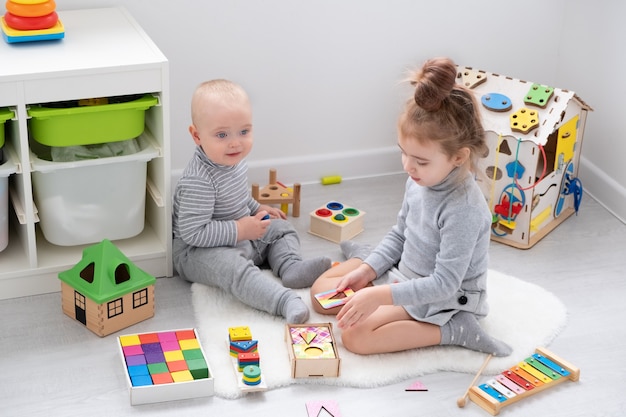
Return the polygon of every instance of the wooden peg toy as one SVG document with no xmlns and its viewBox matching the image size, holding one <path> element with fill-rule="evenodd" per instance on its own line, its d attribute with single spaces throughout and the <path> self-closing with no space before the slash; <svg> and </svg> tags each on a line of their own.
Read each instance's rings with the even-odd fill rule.
<svg viewBox="0 0 626 417">
<path fill-rule="evenodd" d="M 269 205 L 276 204 L 281 204 L 281 209 L 286 213 L 287 205 L 292 203 L 292 217 L 299 217 L 300 212 L 301 187 L 300 183 L 294 183 L 293 188 L 287 187 L 283 184 L 277 181 L 276 176 L 276 169 L 270 169 L 269 174 L 269 184 L 261 189 L 257 183 L 252 184 L 252 197 L 261 204 L 265 204 Z"/>
</svg>

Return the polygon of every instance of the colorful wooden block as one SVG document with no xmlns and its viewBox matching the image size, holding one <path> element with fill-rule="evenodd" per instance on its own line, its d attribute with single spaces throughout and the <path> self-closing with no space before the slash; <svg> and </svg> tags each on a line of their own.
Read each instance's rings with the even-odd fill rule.
<svg viewBox="0 0 626 417">
<path fill-rule="evenodd" d="M 190 361 L 196 359 L 203 359 L 204 357 L 201 350 L 198 348 L 199 349 L 195 349 L 183 350 L 183 355 L 185 359 L 185 360 Z"/>
<path fill-rule="evenodd" d="M 366 213 L 353 207 L 346 206 L 340 202 L 332 201 L 310 213 L 310 224 L 309 233 L 337 243 L 345 240 L 349 240 L 364 230 L 363 223 L 363 219 Z"/>
<path fill-rule="evenodd" d="M 195 329 L 183 329 L 176 331 L 156 332 L 143 334 L 123 335 L 118 337 L 119 351 L 123 359 L 130 395 L 131 405 L 200 397 L 212 395 L 214 388 L 212 374 L 207 362 Z M 179 343 L 186 345 L 189 349 L 181 350 Z M 168 350 L 174 346 L 178 348 L 174 350 Z"/>
<path fill-rule="evenodd" d="M 195 336 L 195 332 L 192 330 L 183 330 L 181 331 L 176 331 L 176 337 L 179 341 L 184 340 L 197 340 Z"/>
<path fill-rule="evenodd" d="M 180 345 L 180 349 L 183 350 L 197 349 L 199 346 L 199 342 L 195 339 L 186 339 L 182 340 L 179 340 L 178 343 Z"/>
<path fill-rule="evenodd" d="M 173 383 L 174 381 L 172 377 L 171 373 L 167 372 L 163 373 L 151 374 L 151 378 L 153 382 L 155 385 L 160 384 L 164 384 Z"/>
<path fill-rule="evenodd" d="M 194 380 L 193 375 L 188 371 L 190 370 L 182 370 L 180 371 L 173 372 L 171 373 L 173 381 L 176 382 L 181 382 L 192 381 Z"/>
<path fill-rule="evenodd" d="M 228 329 L 229 333 L 229 341 L 239 341 L 252 340 L 252 335 L 250 330 L 248 326 L 241 326 L 239 327 L 231 327 Z"/>
<path fill-rule="evenodd" d="M 173 351 L 164 351 L 164 356 L 167 362 L 171 362 L 175 361 L 184 360 L 184 357 L 181 350 L 175 350 Z"/>
</svg>

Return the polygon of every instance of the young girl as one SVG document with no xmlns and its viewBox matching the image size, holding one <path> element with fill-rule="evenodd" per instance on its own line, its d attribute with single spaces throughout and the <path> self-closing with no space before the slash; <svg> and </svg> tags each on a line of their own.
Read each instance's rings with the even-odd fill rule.
<svg viewBox="0 0 626 417">
<path fill-rule="evenodd" d="M 508 356 L 512 351 L 508 345 L 491 337 L 481 329 L 478 320 L 488 313 L 486 289 L 491 214 L 472 173 L 477 158 L 486 154 L 487 149 L 476 101 L 471 93 L 456 83 L 456 65 L 446 57 L 428 60 L 412 77 L 411 84 L 415 86 L 414 97 L 409 100 L 398 122 L 398 144 L 401 151 L 403 168 L 408 175 L 403 202 L 396 224 L 373 251 L 349 241 L 340 244 L 347 261 L 325 272 L 311 287 L 312 303 L 316 311 L 325 314 L 337 314 L 338 325 L 342 330 L 342 340 L 346 349 L 359 354 L 392 352 L 433 345 L 457 345 L 498 356 Z M 343 292 L 348 287 L 356 292 L 343 307 L 325 310 L 315 301 L 313 294 L 333 289 Z"/>
</svg>

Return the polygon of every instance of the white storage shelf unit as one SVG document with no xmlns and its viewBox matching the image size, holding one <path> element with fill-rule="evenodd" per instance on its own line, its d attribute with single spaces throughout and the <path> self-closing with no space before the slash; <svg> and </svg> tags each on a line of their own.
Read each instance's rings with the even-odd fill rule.
<svg viewBox="0 0 626 417">
<path fill-rule="evenodd" d="M 7 122 L 6 151 L 17 164 L 16 172 L 9 177 L 9 244 L 0 254 L 0 299 L 60 291 L 58 272 L 71 268 L 81 259 L 83 248 L 90 245 L 59 246 L 48 243 L 40 231 L 38 210 L 33 199 L 33 157 L 29 144 L 28 110 L 30 105 L 73 100 L 139 94 L 152 94 L 158 98 L 158 104 L 145 111 L 145 133 L 158 148 L 158 155 L 147 163 L 145 214 L 145 226 L 139 235 L 114 242 L 118 248 L 140 268 L 157 277 L 172 276 L 171 237 L 169 107 L 169 66 L 166 58 L 125 9 L 120 7 L 66 11 L 57 11 L 65 29 L 65 38 L 61 40 L 10 44 L 0 41 L 0 107 L 7 107 L 14 111 L 15 117 Z"/>
</svg>

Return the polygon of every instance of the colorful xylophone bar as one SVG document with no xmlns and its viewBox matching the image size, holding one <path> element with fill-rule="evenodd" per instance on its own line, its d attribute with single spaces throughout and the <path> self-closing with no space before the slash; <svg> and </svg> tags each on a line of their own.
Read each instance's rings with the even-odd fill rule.
<svg viewBox="0 0 626 417">
<path fill-rule="evenodd" d="M 504 371 L 481 385 L 470 387 L 469 399 L 493 415 L 497 415 L 502 408 L 556 385 L 566 380 L 579 381 L 580 370 L 566 361 L 544 348 L 538 347 L 532 356 Z"/>
</svg>

